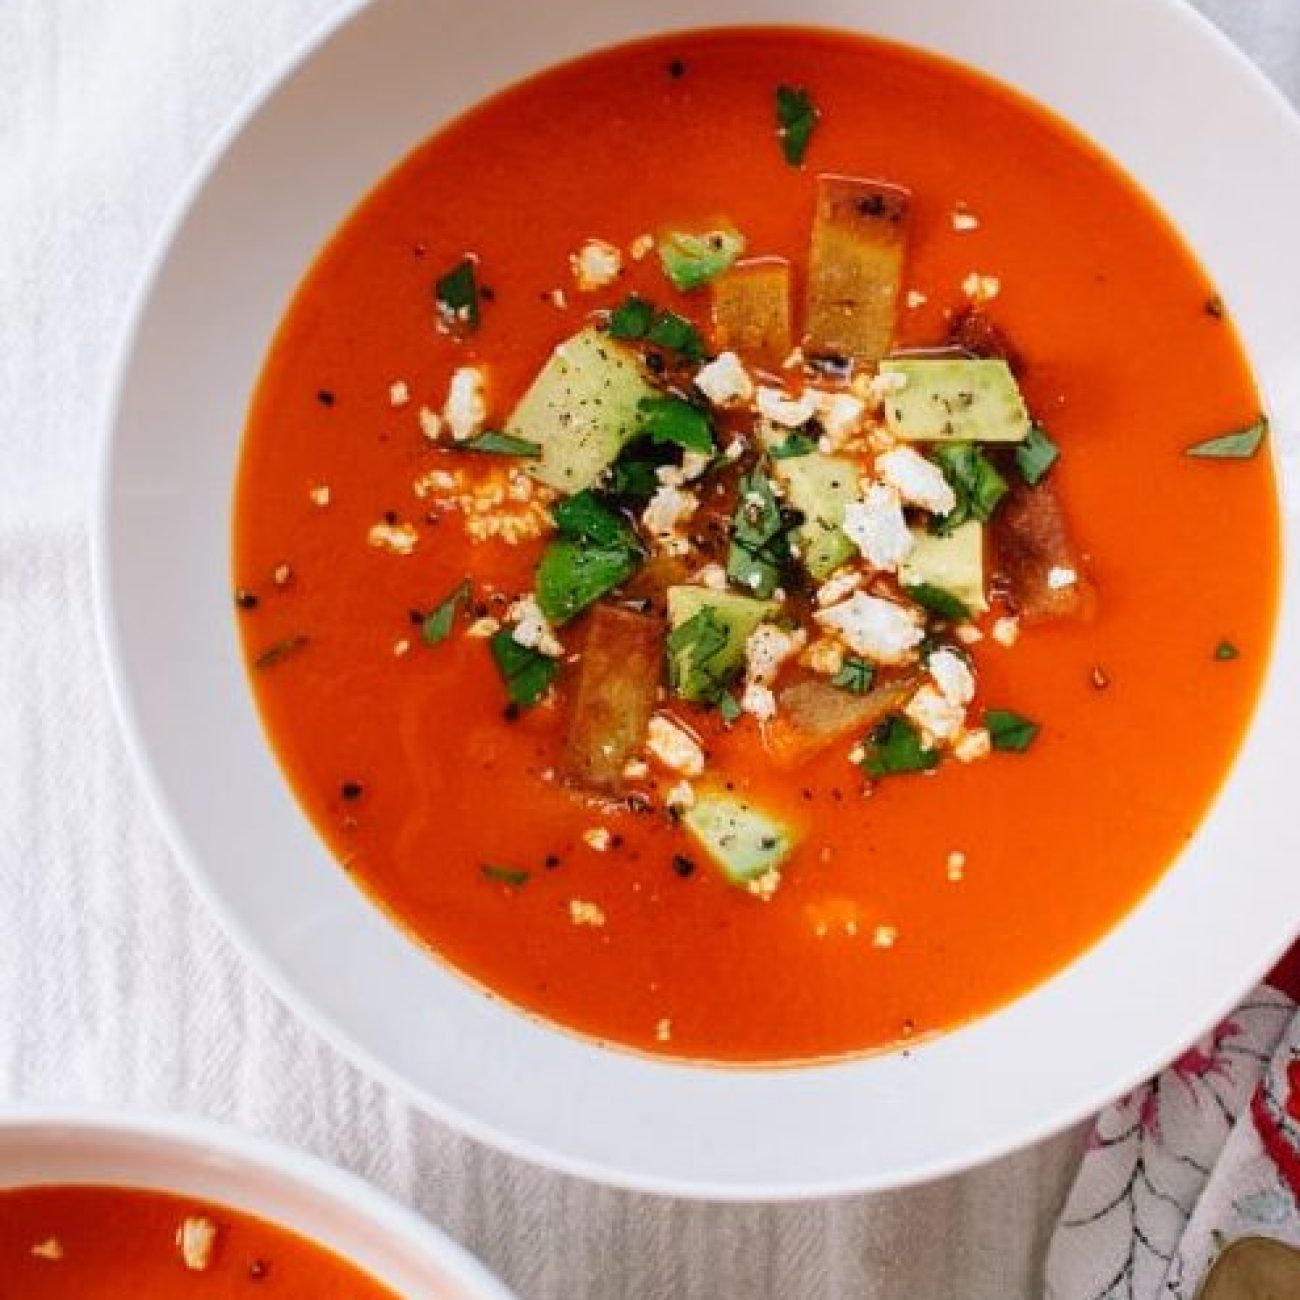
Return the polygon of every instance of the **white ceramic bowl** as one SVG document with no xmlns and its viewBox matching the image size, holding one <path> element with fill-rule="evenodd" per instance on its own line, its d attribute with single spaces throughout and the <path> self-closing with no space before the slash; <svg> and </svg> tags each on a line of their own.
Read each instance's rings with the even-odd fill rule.
<svg viewBox="0 0 1300 1300">
<path fill-rule="evenodd" d="M 1300 914 L 1300 819 L 1294 815 L 1294 774 L 1300 770 L 1300 592 L 1288 567 L 1282 628 L 1264 705 L 1231 781 L 1193 844 L 1137 911 L 1065 972 L 1004 1010 L 911 1053 L 814 1068 L 724 1071 L 664 1064 L 598 1048 L 528 1020 L 471 988 L 404 938 L 331 862 L 289 792 L 264 741 L 243 676 L 229 599 L 229 504 L 245 400 L 287 298 L 321 242 L 388 167 L 449 115 L 539 67 L 619 40 L 699 24 L 695 0 L 611 4 L 604 0 L 377 0 L 320 37 L 218 143 L 179 209 L 146 282 L 123 361 L 101 480 L 95 550 L 102 632 L 125 729 L 176 851 L 211 904 L 275 988 L 318 1028 L 434 1114 L 518 1154 L 584 1175 L 640 1188 L 722 1198 L 790 1197 L 887 1187 L 948 1172 L 1050 1133 L 1096 1108 L 1175 1054 L 1244 991 L 1294 934 Z M 1178 223 L 1231 303 L 1275 421 L 1290 547 L 1300 528 L 1300 258 L 1300 129 L 1280 96 L 1189 7 L 1166 0 L 713 0 L 707 18 L 717 24 L 798 20 L 880 34 L 949 54 L 1015 85 L 1075 122 L 1135 174 Z"/>
<path fill-rule="evenodd" d="M 403 1300 L 511 1300 L 510 1293 L 462 1248 L 417 1216 L 351 1175 L 287 1148 L 200 1120 L 177 1117 L 160 1118 L 95 1111 L 24 1111 L 0 1117 L 0 1189 L 53 1185 L 102 1185 L 162 1191 L 247 1213 L 280 1226 L 325 1247 L 391 1288 Z"/>
</svg>

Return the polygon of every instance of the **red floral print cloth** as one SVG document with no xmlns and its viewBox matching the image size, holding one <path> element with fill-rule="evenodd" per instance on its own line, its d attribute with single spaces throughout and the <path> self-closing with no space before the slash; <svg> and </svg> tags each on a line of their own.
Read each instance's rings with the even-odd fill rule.
<svg viewBox="0 0 1300 1300">
<path fill-rule="evenodd" d="M 1300 949 L 1298 945 L 1265 983 L 1209 1034 L 1156 1078 L 1101 1113 L 1089 1138 L 1082 1165 L 1050 1245 L 1046 1278 L 1047 1300 L 1190 1300 L 1224 1245 L 1242 1236 L 1267 1236 L 1300 1246 Z"/>
</svg>

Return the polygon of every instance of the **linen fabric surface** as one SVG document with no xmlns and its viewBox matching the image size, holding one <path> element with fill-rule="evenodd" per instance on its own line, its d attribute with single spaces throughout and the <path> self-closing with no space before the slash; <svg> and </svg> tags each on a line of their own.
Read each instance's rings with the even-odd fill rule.
<svg viewBox="0 0 1300 1300">
<path fill-rule="evenodd" d="M 1077 1160 L 1078 1138 L 1066 1136 L 965 1176 L 901 1193 L 788 1207 L 717 1207 L 625 1194 L 554 1175 L 479 1146 L 416 1113 L 338 1056 L 272 998 L 207 916 L 174 864 L 136 784 L 110 713 L 91 618 L 86 530 L 101 407 L 130 292 L 168 207 L 207 144 L 236 108 L 331 11 L 332 0 L 0 0 L 0 773 L 0 1106 L 20 1101 L 109 1103 L 197 1112 L 279 1137 L 354 1170 L 423 1211 L 482 1256 L 527 1300 L 663 1297 L 828 1300 L 1025 1300 L 1040 1296 L 1044 1244 Z M 1200 7 L 1229 31 L 1292 96 L 1300 97 L 1300 5 L 1294 0 L 1200 0 Z"/>
</svg>

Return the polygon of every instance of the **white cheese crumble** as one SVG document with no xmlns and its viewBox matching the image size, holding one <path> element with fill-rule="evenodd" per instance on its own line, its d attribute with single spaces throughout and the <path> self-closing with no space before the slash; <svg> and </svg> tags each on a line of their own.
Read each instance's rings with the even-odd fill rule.
<svg viewBox="0 0 1300 1300">
<path fill-rule="evenodd" d="M 956 495 L 939 466 L 911 448 L 899 447 L 885 453 L 876 459 L 876 470 L 886 483 L 896 489 L 906 503 L 942 516 L 950 513 L 956 507 Z"/>
<path fill-rule="evenodd" d="M 622 270 L 622 253 L 616 246 L 597 238 L 587 239 L 580 249 L 570 257 L 570 265 L 580 291 L 589 292 L 608 286 L 618 278 Z"/>
<path fill-rule="evenodd" d="M 906 306 L 911 310 L 917 310 L 928 302 L 928 296 L 922 292 L 915 290 L 909 290 L 906 296 Z"/>
<path fill-rule="evenodd" d="M 650 765 L 640 758 L 632 758 L 625 763 L 622 773 L 623 777 L 628 780 L 642 780 L 650 775 Z"/>
<path fill-rule="evenodd" d="M 874 947 L 882 949 L 892 948 L 896 944 L 898 933 L 897 928 L 891 925 L 882 924 L 875 927 L 873 931 L 872 942 Z"/>
<path fill-rule="evenodd" d="M 974 697 L 976 684 L 974 675 L 965 659 L 954 651 L 941 648 L 930 655 L 927 666 L 930 674 L 942 694 L 954 703 L 963 706 L 969 704 Z"/>
<path fill-rule="evenodd" d="M 368 534 L 368 542 L 371 547 L 388 551 L 396 555 L 408 556 L 415 550 L 419 537 L 417 529 L 409 523 L 392 524 L 380 521 L 371 527 Z"/>
<path fill-rule="evenodd" d="M 439 414 L 427 406 L 421 406 L 418 412 L 418 421 L 422 433 L 429 441 L 436 442 L 440 439 L 442 431 L 442 420 Z"/>
<path fill-rule="evenodd" d="M 670 1041 L 672 1036 L 672 1021 L 668 1018 L 662 1018 L 656 1023 L 655 1033 L 656 1041 L 662 1043 L 666 1043 Z"/>
<path fill-rule="evenodd" d="M 707 470 L 712 462 L 712 458 L 709 454 L 687 449 L 683 454 L 681 465 L 666 465 L 656 468 L 656 478 L 659 483 L 670 486 L 681 486 L 700 478 Z"/>
<path fill-rule="evenodd" d="M 703 566 L 694 575 L 693 580 L 696 584 L 715 591 L 726 591 L 728 583 L 725 569 L 719 564 L 711 563 Z"/>
<path fill-rule="evenodd" d="M 495 617 L 485 616 L 475 620 L 467 627 L 465 635 L 473 639 L 489 639 L 501 630 L 501 624 Z"/>
<path fill-rule="evenodd" d="M 841 569 L 831 576 L 816 592 L 816 601 L 819 606 L 833 605 L 846 598 L 861 586 L 862 574 L 852 569 Z"/>
<path fill-rule="evenodd" d="M 64 1258 L 64 1249 L 60 1241 L 53 1236 L 32 1246 L 29 1251 L 32 1256 L 52 1262 L 58 1262 Z"/>
<path fill-rule="evenodd" d="M 666 793 L 665 802 L 668 808 L 675 810 L 685 810 L 695 806 L 696 798 L 694 787 L 687 779 L 676 782 Z"/>
<path fill-rule="evenodd" d="M 964 645 L 972 645 L 980 643 L 984 638 L 984 634 L 976 624 L 969 622 L 964 622 L 955 627 L 955 634 L 958 640 Z"/>
<path fill-rule="evenodd" d="M 696 387 L 713 405 L 721 407 L 746 404 L 752 400 L 754 395 L 754 384 L 736 352 L 724 351 L 697 371 L 694 382 Z"/>
<path fill-rule="evenodd" d="M 400 409 L 408 404 L 411 400 L 409 387 L 406 382 L 399 380 L 391 384 L 389 390 L 389 400 L 392 407 Z"/>
<path fill-rule="evenodd" d="M 951 882 L 957 882 L 963 879 L 967 859 L 965 853 L 960 851 L 949 852 L 946 863 L 946 871 L 947 879 Z"/>
<path fill-rule="evenodd" d="M 865 403 L 852 393 L 840 392 L 819 392 L 816 396 L 817 403 L 816 414 L 825 438 L 829 445 L 827 450 L 834 450 L 840 447 L 858 432 L 864 419 L 866 408 Z"/>
<path fill-rule="evenodd" d="M 572 899 L 569 903 L 569 914 L 572 925 L 599 928 L 606 924 L 606 915 L 601 907 L 597 904 L 589 901 L 578 899 Z"/>
<path fill-rule="evenodd" d="M 679 535 L 679 528 L 692 517 L 699 505 L 698 497 L 672 484 L 665 484 L 658 488 L 642 513 L 641 521 L 645 529 L 661 547 L 677 552 L 685 549 L 686 539 Z"/>
<path fill-rule="evenodd" d="M 965 723 L 965 708 L 949 699 L 935 686 L 926 683 L 918 689 L 904 709 L 906 716 L 917 725 L 927 746 L 932 748 L 936 743 L 952 740 L 959 735 Z"/>
<path fill-rule="evenodd" d="M 807 389 L 799 398 L 792 398 L 781 389 L 764 386 L 757 389 L 756 402 L 760 414 L 769 421 L 784 428 L 796 429 L 806 424 L 817 412 L 817 392 Z"/>
<path fill-rule="evenodd" d="M 761 721 L 769 721 L 776 715 L 777 709 L 775 695 L 769 686 L 755 681 L 748 681 L 744 687 L 740 702 L 741 710 Z"/>
<path fill-rule="evenodd" d="M 602 853 L 608 851 L 612 843 L 612 836 L 610 831 L 603 827 L 586 829 L 582 835 L 584 843 L 594 851 Z"/>
<path fill-rule="evenodd" d="M 564 653 L 564 648 L 533 594 L 525 594 L 512 603 L 507 612 L 507 621 L 512 624 L 512 639 L 520 645 L 552 658 L 561 658 Z"/>
<path fill-rule="evenodd" d="M 1016 617 L 1005 616 L 997 619 L 993 624 L 990 635 L 996 643 L 1005 647 L 1011 647 L 1017 642 L 1019 635 L 1019 621 Z"/>
<path fill-rule="evenodd" d="M 972 303 L 981 303 L 991 301 L 999 296 L 1001 289 L 1001 282 L 997 277 L 972 271 L 962 282 L 962 291 Z"/>
<path fill-rule="evenodd" d="M 752 681 L 764 684 L 773 682 L 784 664 L 798 653 L 806 641 L 806 634 L 801 630 L 788 632 L 771 624 L 765 623 L 756 628 L 747 639 L 745 648 L 747 677 Z"/>
<path fill-rule="evenodd" d="M 775 895 L 781 883 L 781 874 L 776 868 L 772 868 L 760 876 L 749 881 L 746 886 L 747 891 L 764 902 L 769 902 Z"/>
<path fill-rule="evenodd" d="M 953 230 L 959 233 L 970 233 L 980 228 L 980 220 L 974 213 L 960 207 L 951 214 L 951 222 Z"/>
<path fill-rule="evenodd" d="M 218 1232 L 216 1224 L 204 1216 L 190 1216 L 184 1219 L 177 1231 L 176 1242 L 186 1269 L 197 1272 L 206 1271 L 210 1265 L 214 1256 Z"/>
<path fill-rule="evenodd" d="M 487 420 L 486 383 L 482 370 L 476 367 L 460 367 L 453 371 L 442 416 L 456 441 L 465 441 L 481 433 Z"/>
<path fill-rule="evenodd" d="M 842 526 L 844 532 L 874 568 L 883 572 L 894 572 L 913 550 L 915 540 L 906 522 L 899 493 L 888 484 L 873 484 L 867 490 L 862 500 L 849 503 L 845 509 Z"/>
<path fill-rule="evenodd" d="M 822 628 L 837 635 L 855 652 L 883 664 L 897 664 L 907 661 L 912 650 L 924 639 L 923 620 L 918 612 L 883 598 L 856 591 L 847 601 L 816 612 L 814 618 Z"/>
<path fill-rule="evenodd" d="M 654 236 L 648 233 L 643 233 L 632 240 L 629 250 L 634 261 L 641 261 L 654 249 L 655 241 Z"/>
<path fill-rule="evenodd" d="M 839 642 L 829 637 L 821 637 L 811 643 L 799 661 L 814 672 L 824 676 L 834 676 L 842 669 L 844 662 L 844 650 Z"/>
<path fill-rule="evenodd" d="M 329 505 L 331 500 L 331 488 L 326 485 L 314 485 L 309 490 L 309 498 L 316 507 L 324 508 Z"/>
<path fill-rule="evenodd" d="M 992 751 L 990 732 L 983 728 L 974 728 L 965 732 L 955 743 L 952 751 L 955 758 L 962 763 L 970 763 L 987 758 Z"/>
<path fill-rule="evenodd" d="M 1076 585 L 1078 581 L 1078 574 L 1073 568 L 1056 566 L 1050 569 L 1047 575 L 1047 586 L 1053 590 L 1062 590 Z"/>
<path fill-rule="evenodd" d="M 702 747 L 691 733 L 667 716 L 656 714 L 651 717 L 648 727 L 646 747 L 652 757 L 664 767 L 681 775 L 689 777 L 699 776 L 704 771 L 705 757 Z"/>
</svg>

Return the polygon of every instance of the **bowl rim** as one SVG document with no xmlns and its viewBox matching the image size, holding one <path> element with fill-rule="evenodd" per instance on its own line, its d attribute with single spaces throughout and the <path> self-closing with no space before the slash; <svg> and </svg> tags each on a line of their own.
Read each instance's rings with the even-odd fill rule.
<svg viewBox="0 0 1300 1300">
<path fill-rule="evenodd" d="M 485 1144 L 549 1169 L 631 1191 L 720 1202 L 797 1201 L 905 1188 L 969 1169 L 1058 1134 L 1157 1072 L 1183 1046 L 1229 1012 L 1248 987 L 1225 989 L 1216 1003 L 1205 1002 L 1193 1021 L 1172 1025 L 1141 1059 L 1102 1085 L 1030 1123 L 1021 1122 L 1012 1136 L 1001 1132 L 899 1173 L 859 1173 L 758 1185 L 632 1171 L 609 1160 L 576 1155 L 513 1132 L 429 1091 L 383 1060 L 300 989 L 221 897 L 170 805 L 137 713 L 111 596 L 113 483 L 112 472 L 123 405 L 141 327 L 156 289 L 189 216 L 227 152 L 287 83 L 345 28 L 384 0 L 341 0 L 337 8 L 316 25 L 250 93 L 202 151 L 160 225 L 131 295 L 106 387 L 95 475 L 90 545 L 95 625 L 113 708 L 134 769 L 180 868 L 269 990 L 333 1048 L 420 1111 Z M 1148 7 L 1192 28 L 1251 83 L 1251 87 L 1287 125 L 1300 151 L 1300 113 L 1252 60 L 1188 0 L 1140 0 Z M 1261 980 L 1291 943 L 1293 936 L 1264 943 L 1249 976 Z M 1277 650 L 1283 622 L 1279 611 L 1272 656 L 1248 734 L 1254 731 L 1270 683 L 1279 672 Z M 787 25 L 834 28 L 791 15 Z M 729 25 L 723 19 L 694 25 L 699 30 Z M 862 1063 L 856 1059 L 829 1065 L 832 1070 Z M 679 1063 L 654 1061 L 654 1068 L 676 1069 Z M 1284 570 L 1293 564 L 1283 537 Z M 741 25 L 755 27 L 774 25 L 752 20 Z M 1035 987 L 1054 984 L 1062 971 Z"/>
<path fill-rule="evenodd" d="M 125 1139 L 141 1148 L 141 1164 L 152 1163 L 152 1148 L 163 1143 L 200 1156 L 218 1156 L 244 1166 L 256 1166 L 294 1185 L 317 1193 L 375 1228 L 409 1244 L 453 1282 L 482 1300 L 514 1300 L 514 1295 L 473 1253 L 423 1216 L 357 1174 L 282 1141 L 185 1111 L 163 1113 L 142 1108 L 24 1102 L 7 1106 L 0 1116 L 0 1152 L 6 1139 L 15 1136 L 46 1136 Z M 114 1178 L 102 1182 L 91 1177 L 60 1177 L 49 1182 L 9 1181 L 0 1164 L 0 1192 L 44 1186 L 96 1186 L 154 1190 L 158 1186 Z M 285 1214 L 274 1215 L 255 1211 L 251 1214 L 353 1263 L 333 1246 L 320 1241 Z M 185 1198 L 191 1195 L 183 1188 L 169 1188 L 169 1194 Z M 214 1209 L 224 1203 L 217 1196 Z"/>
</svg>

